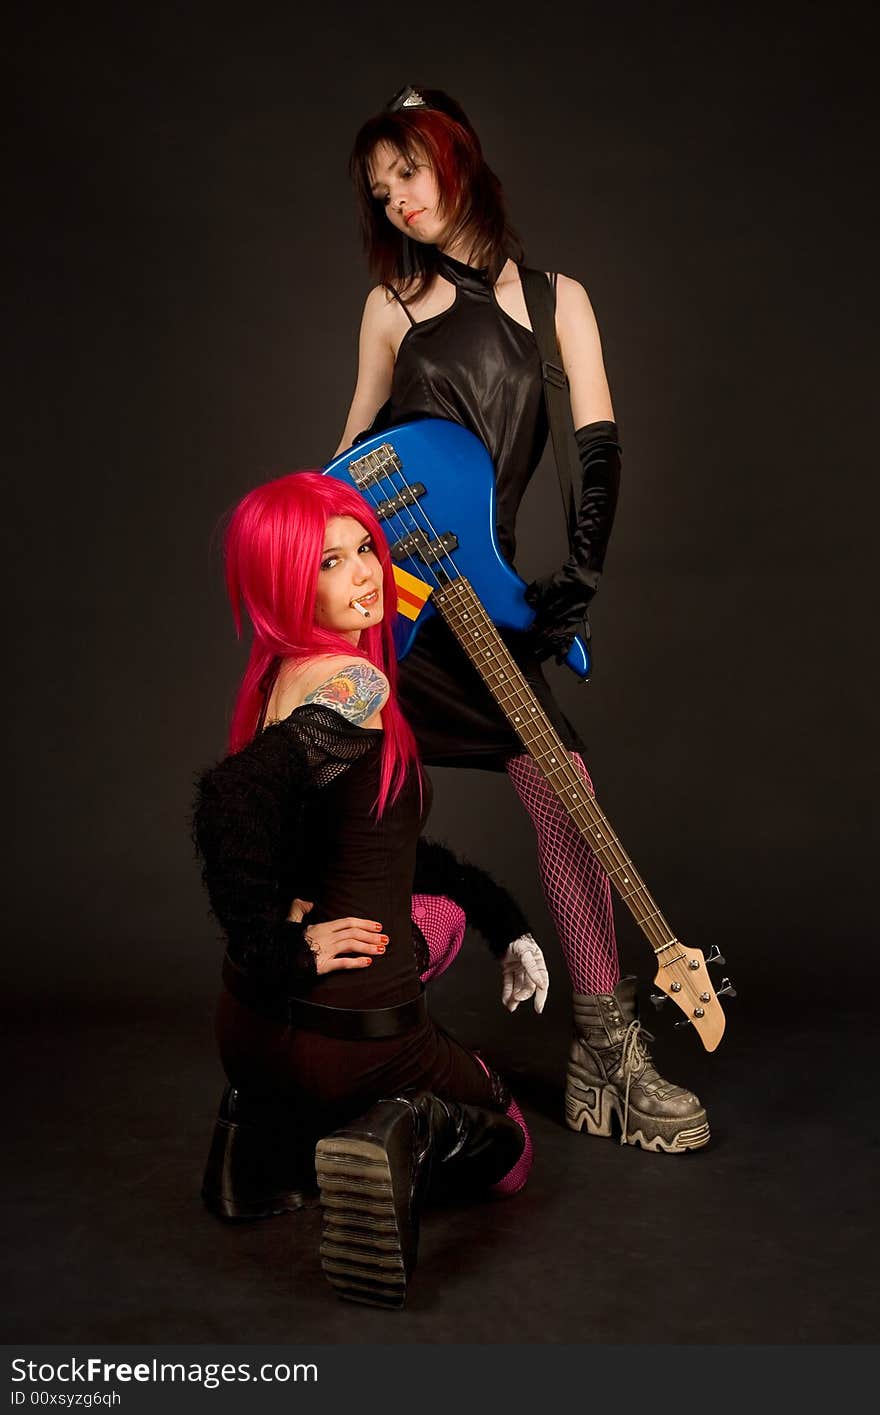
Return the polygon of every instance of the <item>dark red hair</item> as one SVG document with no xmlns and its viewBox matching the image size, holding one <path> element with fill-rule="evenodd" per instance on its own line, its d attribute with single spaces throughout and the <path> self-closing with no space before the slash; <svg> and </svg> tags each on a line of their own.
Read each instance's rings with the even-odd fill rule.
<svg viewBox="0 0 880 1415">
<path fill-rule="evenodd" d="M 501 183 L 485 160 L 478 137 L 461 107 L 441 90 L 418 89 L 427 106 L 384 110 L 367 121 L 357 134 L 349 162 L 350 174 L 355 187 L 363 242 L 372 274 L 379 283 L 392 285 L 413 300 L 423 293 L 437 266 L 437 247 L 420 243 L 396 229 L 387 219 L 383 203 L 371 194 L 371 160 L 378 144 L 385 142 L 409 161 L 427 161 L 439 185 L 441 211 L 451 219 L 451 234 L 470 241 L 469 261 L 488 268 L 493 283 L 509 256 L 520 262 L 524 256 L 519 239 L 508 222 Z"/>
<path fill-rule="evenodd" d="M 382 713 L 384 730 L 378 812 L 396 797 L 418 755 L 414 737 L 396 702 L 396 657 L 392 628 L 398 600 L 387 540 L 370 506 L 353 487 L 317 472 L 303 471 L 282 476 L 251 490 L 231 511 L 224 539 L 226 582 L 237 631 L 241 634 L 243 606 L 254 628 L 248 664 L 234 704 L 228 750 L 237 751 L 254 738 L 273 671 L 281 660 L 340 654 L 374 663 L 388 678 L 392 690 Z M 315 620 L 316 590 L 328 519 L 349 516 L 360 523 L 370 536 L 382 568 L 384 611 L 382 623 L 363 629 L 357 648 L 340 635 L 318 626 Z"/>
</svg>

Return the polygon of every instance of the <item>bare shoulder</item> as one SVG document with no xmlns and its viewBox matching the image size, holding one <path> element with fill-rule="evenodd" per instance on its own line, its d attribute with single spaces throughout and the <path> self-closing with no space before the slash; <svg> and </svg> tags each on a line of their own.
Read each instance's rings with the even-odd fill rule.
<svg viewBox="0 0 880 1415">
<path fill-rule="evenodd" d="M 359 725 L 364 725 L 379 712 L 387 701 L 390 689 L 386 676 L 366 660 L 340 655 L 324 655 L 300 661 L 286 660 L 282 666 L 269 703 L 266 726 L 288 717 L 296 708 L 308 703 L 329 707 Z"/>
<path fill-rule="evenodd" d="M 557 277 L 557 321 L 566 324 L 584 319 L 595 320 L 593 309 L 587 292 L 583 284 L 576 280 L 560 273 Z"/>
<path fill-rule="evenodd" d="M 342 656 L 329 656 L 309 661 L 297 678 L 297 694 L 300 706 L 308 704 L 326 707 L 337 712 L 355 725 L 366 726 L 381 710 L 388 700 L 390 689 L 386 676 L 367 660 Z"/>
<path fill-rule="evenodd" d="M 379 284 L 372 287 L 367 295 L 364 308 L 365 314 L 368 312 L 373 315 L 382 314 L 394 300 L 393 294 L 387 286 Z"/>
<path fill-rule="evenodd" d="M 400 309 L 398 302 L 390 289 L 384 285 L 376 285 L 369 291 L 364 305 L 363 322 L 365 326 L 387 331 L 392 328 Z"/>
</svg>

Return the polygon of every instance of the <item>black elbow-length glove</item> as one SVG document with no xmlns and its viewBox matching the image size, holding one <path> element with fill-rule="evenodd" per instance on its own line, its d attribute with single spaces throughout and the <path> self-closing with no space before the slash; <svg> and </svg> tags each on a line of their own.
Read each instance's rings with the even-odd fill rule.
<svg viewBox="0 0 880 1415">
<path fill-rule="evenodd" d="M 541 660 L 555 655 L 558 662 L 564 661 L 576 633 L 590 630 L 584 625 L 588 606 L 598 588 L 613 524 L 619 491 L 621 450 L 617 437 L 617 425 L 612 421 L 598 421 L 580 428 L 574 433 L 583 475 L 577 526 L 571 553 L 560 569 L 530 583 L 524 596 L 537 613 L 530 632 L 532 646 Z"/>
</svg>

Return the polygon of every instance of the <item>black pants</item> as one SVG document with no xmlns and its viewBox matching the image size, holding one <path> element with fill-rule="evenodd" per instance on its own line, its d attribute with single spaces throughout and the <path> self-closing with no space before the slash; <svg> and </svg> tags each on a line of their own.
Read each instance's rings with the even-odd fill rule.
<svg viewBox="0 0 880 1415">
<path fill-rule="evenodd" d="M 343 1040 L 300 1029 L 263 1017 L 224 989 L 219 999 L 216 1016 L 216 1032 L 221 1060 L 229 1082 L 243 1091 L 292 1103 L 317 1133 L 325 1133 L 366 1111 L 376 1100 L 409 1089 L 425 1089 L 450 1100 L 505 1110 L 511 1098 L 502 1079 L 430 1019 L 400 1036 L 382 1040 Z"/>
</svg>

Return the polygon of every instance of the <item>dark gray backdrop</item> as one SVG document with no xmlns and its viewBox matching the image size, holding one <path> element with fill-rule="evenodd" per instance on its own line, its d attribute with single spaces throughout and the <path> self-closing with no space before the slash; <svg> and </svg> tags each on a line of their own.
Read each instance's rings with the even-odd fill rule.
<svg viewBox="0 0 880 1415">
<path fill-rule="evenodd" d="M 878 128 L 868 95 L 867 29 L 854 7 L 577 4 L 516 19 L 508 10 L 443 11 L 433 26 L 414 6 L 380 15 L 328 3 L 297 18 L 294 6 L 244 11 L 41 7 L 21 18 L 11 48 L 14 274 L 8 298 L 6 612 L 12 678 L 7 689 L 11 839 L 7 890 L 9 995 L 22 999 L 211 999 L 219 952 L 187 836 L 193 774 L 219 754 L 244 649 L 233 641 L 212 534 L 219 517 L 251 484 L 284 470 L 327 462 L 337 442 L 353 387 L 358 316 L 369 283 L 357 240 L 345 160 L 356 126 L 405 81 L 447 88 L 465 105 L 504 184 L 531 263 L 582 279 L 597 310 L 626 461 L 617 525 L 594 621 L 595 677 L 586 688 L 554 669 L 560 697 L 587 737 L 599 798 L 679 934 L 704 948 L 718 940 L 734 964 L 741 995 L 769 1010 L 873 980 L 873 565 L 874 217 L 866 199 Z M 502 777 L 438 772 L 432 825 L 517 890 L 562 987 L 564 974 L 537 885 L 530 828 Z M 520 568 L 525 575 L 550 567 L 562 552 L 558 493 L 546 464 L 523 506 Z M 648 947 L 622 917 L 624 965 L 649 977 Z"/>
</svg>

